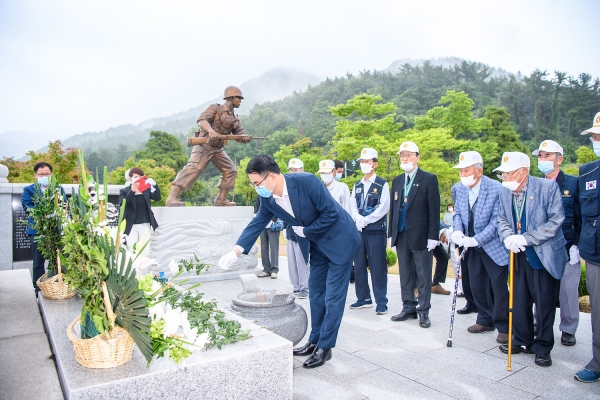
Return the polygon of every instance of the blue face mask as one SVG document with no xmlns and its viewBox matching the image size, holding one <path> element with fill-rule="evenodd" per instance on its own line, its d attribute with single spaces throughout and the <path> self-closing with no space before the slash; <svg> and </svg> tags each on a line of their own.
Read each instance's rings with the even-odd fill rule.
<svg viewBox="0 0 600 400">
<path fill-rule="evenodd" d="M 272 191 L 266 188 L 266 184 L 262 186 L 256 187 L 255 189 L 258 195 L 264 198 L 266 198 L 271 197 L 272 193 Z"/>
<path fill-rule="evenodd" d="M 593 142 L 593 149 L 596 156 L 600 158 L 600 142 Z"/>
<path fill-rule="evenodd" d="M 335 176 L 335 180 L 339 181 L 342 177 L 343 173 L 337 173 Z"/>
<path fill-rule="evenodd" d="M 538 169 L 545 175 L 547 175 L 555 169 L 554 164 L 553 166 L 553 161 L 539 161 L 538 164 Z"/>
<path fill-rule="evenodd" d="M 46 177 L 38 177 L 37 182 L 42 186 L 48 186 L 49 182 L 49 177 L 45 176 Z"/>
</svg>

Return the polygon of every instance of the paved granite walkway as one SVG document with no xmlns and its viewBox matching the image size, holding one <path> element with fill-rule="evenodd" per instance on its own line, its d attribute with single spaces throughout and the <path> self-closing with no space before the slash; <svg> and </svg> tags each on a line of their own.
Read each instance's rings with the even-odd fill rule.
<svg viewBox="0 0 600 400">
<path fill-rule="evenodd" d="M 450 319 L 452 296 L 432 295 L 430 315 L 432 326 L 428 329 L 419 328 L 417 320 L 393 323 L 389 317 L 401 311 L 399 275 L 389 275 L 388 284 L 389 311 L 386 315 L 376 315 L 374 308 L 355 310 L 346 309 L 332 360 L 320 368 L 308 370 L 301 367 L 305 357 L 296 357 L 294 361 L 294 399 L 452 399 L 600 399 L 600 383 L 584 384 L 573 380 L 573 374 L 585 365 L 591 357 L 591 332 L 590 315 L 582 313 L 577 337 L 578 343 L 572 347 L 561 346 L 558 313 L 554 331 L 557 342 L 552 353 L 553 366 L 545 368 L 534 365 L 534 355 L 519 354 L 512 357 L 512 371 L 506 371 L 506 356 L 500 352 L 495 341 L 496 333 L 470 334 L 465 328 L 475 323 L 475 315 L 456 315 L 453 348 L 446 347 Z M 214 298 L 226 309 L 230 304 L 230 299 L 241 292 L 241 284 L 237 280 L 204 283 L 200 288 L 208 299 Z M 280 258 L 280 271 L 278 279 L 265 278 L 260 280 L 261 287 L 282 289 L 290 286 L 285 256 Z M 355 301 L 354 285 L 349 285 L 347 305 Z M 310 319 L 308 299 L 297 299 L 298 304 L 305 308 Z M 464 307 L 465 300 L 460 298 L 456 307 Z M 444 286 L 448 289 L 454 288 L 449 279 Z"/>
</svg>

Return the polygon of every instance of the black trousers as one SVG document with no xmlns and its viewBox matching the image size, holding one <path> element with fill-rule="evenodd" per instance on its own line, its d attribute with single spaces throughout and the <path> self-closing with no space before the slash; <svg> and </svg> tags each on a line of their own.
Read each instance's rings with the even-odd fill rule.
<svg viewBox="0 0 600 400">
<path fill-rule="evenodd" d="M 460 264 L 460 274 L 462 278 L 463 288 L 463 293 L 465 297 L 466 301 L 466 306 L 464 307 L 476 309 L 476 305 L 473 296 L 470 283 L 468 263 L 466 259 L 466 254 Z M 464 248 L 459 248 L 459 253 L 463 252 Z"/>
<path fill-rule="evenodd" d="M 363 231 L 361 234 L 361 242 L 357 251 L 354 257 L 355 277 L 355 290 L 358 300 L 367 300 L 371 299 L 367 268 L 369 266 L 375 301 L 377 305 L 386 306 L 388 302 L 387 295 L 387 284 L 388 280 L 386 258 L 386 232 L 382 232 L 374 234 L 368 234 Z"/>
<path fill-rule="evenodd" d="M 513 325 L 514 345 L 523 346 L 529 346 L 533 353 L 538 354 L 550 353 L 554 344 L 553 328 L 560 289 L 560 281 L 551 276 L 545 269 L 532 269 L 523 251 L 515 255 L 514 289 L 513 300 Z M 538 333 L 534 338 L 533 325 L 533 304 L 536 304 L 536 318 L 538 329 Z"/>
<path fill-rule="evenodd" d="M 42 253 L 38 248 L 37 242 L 34 240 L 36 235 L 29 235 L 29 237 L 31 244 L 33 260 L 32 276 L 34 288 L 38 289 L 36 285 L 37 280 L 45 273 L 45 260 Z"/>
<path fill-rule="evenodd" d="M 440 283 L 444 283 L 446 279 L 449 257 L 447 252 L 440 243 L 433 251 L 433 256 L 436 261 L 435 270 L 432 282 L 432 286 L 438 285 Z"/>
<path fill-rule="evenodd" d="M 508 333 L 508 288 L 507 284 L 508 274 L 508 270 L 507 266 L 498 266 L 485 251 L 477 251 L 472 248 L 465 255 L 469 268 L 469 278 L 472 295 L 478 310 L 477 324 L 485 326 L 495 326 L 500 333 Z"/>
</svg>

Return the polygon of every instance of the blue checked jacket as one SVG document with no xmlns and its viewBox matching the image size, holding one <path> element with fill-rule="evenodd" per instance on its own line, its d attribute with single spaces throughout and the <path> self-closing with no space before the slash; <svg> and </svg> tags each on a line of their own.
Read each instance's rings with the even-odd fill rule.
<svg viewBox="0 0 600 400">
<path fill-rule="evenodd" d="M 474 228 L 475 234 L 474 238 L 495 263 L 501 266 L 507 266 L 509 258 L 509 252 L 499 239 L 497 229 L 498 224 L 499 194 L 502 187 L 500 183 L 482 175 L 478 197 L 476 204 L 474 219 Z M 469 189 L 459 182 L 452 187 L 452 195 L 455 206 L 454 226 L 453 227 L 455 231 L 461 231 L 468 237 L 468 223 L 469 219 L 468 202 L 469 198 L 468 195 Z"/>
</svg>

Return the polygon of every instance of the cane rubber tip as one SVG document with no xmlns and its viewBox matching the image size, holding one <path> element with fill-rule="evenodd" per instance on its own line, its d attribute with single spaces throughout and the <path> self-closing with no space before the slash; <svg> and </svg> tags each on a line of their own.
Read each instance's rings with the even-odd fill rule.
<svg viewBox="0 0 600 400">
<path fill-rule="evenodd" d="M 511 366 L 507 366 L 507 371 L 512 371 L 512 367 Z"/>
<path fill-rule="evenodd" d="M 452 341 L 450 340 L 448 340 L 447 345 L 447 347 L 452 347 Z"/>
</svg>

